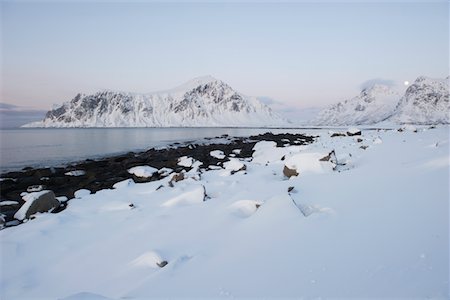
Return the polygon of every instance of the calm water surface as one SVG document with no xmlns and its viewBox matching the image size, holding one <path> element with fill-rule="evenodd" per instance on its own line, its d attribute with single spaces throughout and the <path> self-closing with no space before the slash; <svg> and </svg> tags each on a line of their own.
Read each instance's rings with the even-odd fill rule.
<svg viewBox="0 0 450 300">
<path fill-rule="evenodd" d="M 183 142 L 228 134 L 232 136 L 245 136 L 262 133 L 269 131 L 276 132 L 284 132 L 293 130 L 254 128 L 100 128 L 74 128 L 62 129 L 19 128 L 15 129 L 0 129 L 0 172 L 19 170 L 27 166 L 37 167 L 42 166 L 55 166 L 88 158 L 95 158 L 132 151 L 146 150 L 153 147 L 165 146 L 174 142 Z"/>
</svg>

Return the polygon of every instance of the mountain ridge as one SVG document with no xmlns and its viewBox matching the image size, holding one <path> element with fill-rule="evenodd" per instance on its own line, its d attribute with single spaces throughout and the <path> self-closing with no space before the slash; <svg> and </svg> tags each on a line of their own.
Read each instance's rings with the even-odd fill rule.
<svg viewBox="0 0 450 300">
<path fill-rule="evenodd" d="M 227 126 L 234 127 L 257 126 L 274 126 L 287 125 L 288 121 L 273 111 L 267 106 L 253 97 L 249 97 L 235 91 L 227 84 L 211 76 L 202 76 L 193 79 L 179 86 L 169 90 L 146 93 L 135 93 L 107 90 L 100 91 L 91 95 L 77 94 L 71 101 L 63 103 L 60 107 L 48 111 L 43 121 L 27 124 L 22 127 L 216 127 Z"/>
<path fill-rule="evenodd" d="M 445 79 L 440 79 L 423 76 L 419 76 L 406 90 L 403 95 L 389 86 L 381 84 L 376 84 L 368 88 L 363 89 L 358 96 L 331 105 L 320 111 L 316 118 L 311 121 L 309 125 L 334 126 L 367 125 L 377 124 L 384 121 L 402 124 L 450 124 L 449 112 L 450 108 L 449 99 L 449 76 Z"/>
</svg>

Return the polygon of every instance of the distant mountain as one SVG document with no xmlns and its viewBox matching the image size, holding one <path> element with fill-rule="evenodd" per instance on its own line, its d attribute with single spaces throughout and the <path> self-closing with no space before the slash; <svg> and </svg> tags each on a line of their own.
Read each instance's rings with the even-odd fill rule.
<svg viewBox="0 0 450 300">
<path fill-rule="evenodd" d="M 404 95 L 400 100 L 392 118 L 392 120 L 398 123 L 427 124 L 449 124 L 450 120 L 449 111 L 450 113 L 449 90 L 449 76 L 445 79 L 434 79 L 422 76 L 417 78 L 413 84 L 409 86 Z"/>
<path fill-rule="evenodd" d="M 237 92 L 225 83 L 212 77 L 208 76 L 194 79 L 183 85 L 174 89 L 166 91 L 144 94 L 109 91 L 104 91 L 89 95 L 78 94 L 75 98 L 59 107 L 48 111 L 43 121 L 28 124 L 23 127 L 197 127 L 204 126 L 209 127 L 230 126 L 234 127 L 247 126 L 280 126 L 288 124 L 286 120 L 255 98 L 245 96 Z"/>
<path fill-rule="evenodd" d="M 422 76 L 416 79 L 414 83 L 409 86 L 403 96 L 399 93 L 388 86 L 377 84 L 365 89 L 357 96 L 353 98 L 330 106 L 319 113 L 317 117 L 311 122 L 311 125 L 338 126 L 357 125 L 368 125 L 386 121 L 403 124 L 405 123 L 414 124 L 450 124 L 449 111 L 450 111 L 449 98 L 449 78 L 443 79 L 434 79 Z"/>
<path fill-rule="evenodd" d="M 389 87 L 384 85 L 376 84 L 369 88 L 363 89 L 359 95 L 348 100 L 334 104 L 319 112 L 318 116 L 310 123 L 315 125 L 336 126 L 371 124 L 377 123 L 385 120 L 392 116 L 398 102 L 400 95 Z"/>
</svg>

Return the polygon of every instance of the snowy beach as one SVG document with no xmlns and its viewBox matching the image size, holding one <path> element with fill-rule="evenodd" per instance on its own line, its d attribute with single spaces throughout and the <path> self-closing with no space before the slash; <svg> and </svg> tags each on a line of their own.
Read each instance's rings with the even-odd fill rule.
<svg viewBox="0 0 450 300">
<path fill-rule="evenodd" d="M 184 169 L 180 172 L 149 165 L 129 170 L 135 176 L 150 176 L 160 171 L 166 175 L 157 180 L 141 183 L 128 179 L 114 184 L 113 188 L 100 190 L 93 194 L 88 191 L 79 191 L 63 211 L 55 214 L 47 213 L 38 214 L 23 224 L 0 231 L 2 271 L 0 286 L 2 299 L 144 299 L 152 297 L 199 297 L 222 298 L 275 297 L 308 297 L 448 298 L 449 234 L 449 144 L 449 127 L 408 126 L 400 130 L 365 130 L 359 135 L 358 130 L 305 130 L 304 134 L 316 137 L 313 143 L 298 145 L 292 140 L 285 140 L 285 145 L 263 140 L 255 143 L 248 157 L 240 156 L 240 148 L 223 151 L 217 149 L 209 153 L 215 165 L 207 165 L 187 154 L 176 161 Z M 23 197 L 32 198 L 33 192 Z"/>
</svg>

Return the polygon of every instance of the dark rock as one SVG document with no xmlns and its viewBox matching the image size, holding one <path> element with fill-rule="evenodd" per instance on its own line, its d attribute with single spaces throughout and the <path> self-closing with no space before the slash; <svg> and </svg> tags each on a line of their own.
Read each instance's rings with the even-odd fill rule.
<svg viewBox="0 0 450 300">
<path fill-rule="evenodd" d="M 161 268 L 165 267 L 168 263 L 168 262 L 164 260 L 164 261 L 159 262 L 158 261 L 157 266 Z"/>
<path fill-rule="evenodd" d="M 359 138 L 357 138 L 357 141 L 358 143 L 363 142 L 363 139 Z"/>
<path fill-rule="evenodd" d="M 362 149 L 365 150 L 370 146 L 363 145 L 359 147 Z"/>
<path fill-rule="evenodd" d="M 337 159 L 335 153 L 335 152 L 333 149 L 328 155 L 318 160 L 321 161 L 329 161 L 333 163 L 337 163 Z"/>
<path fill-rule="evenodd" d="M 288 193 L 289 193 L 295 189 L 293 188 L 295 187 L 291 186 L 289 187 L 288 188 Z"/>
<path fill-rule="evenodd" d="M 362 132 L 361 131 L 358 131 L 354 132 L 347 132 L 347 135 L 350 136 L 358 136 L 362 135 Z"/>
<path fill-rule="evenodd" d="M 347 134 L 339 133 L 334 133 L 330 136 L 333 137 L 345 137 L 346 135 Z"/>
</svg>

